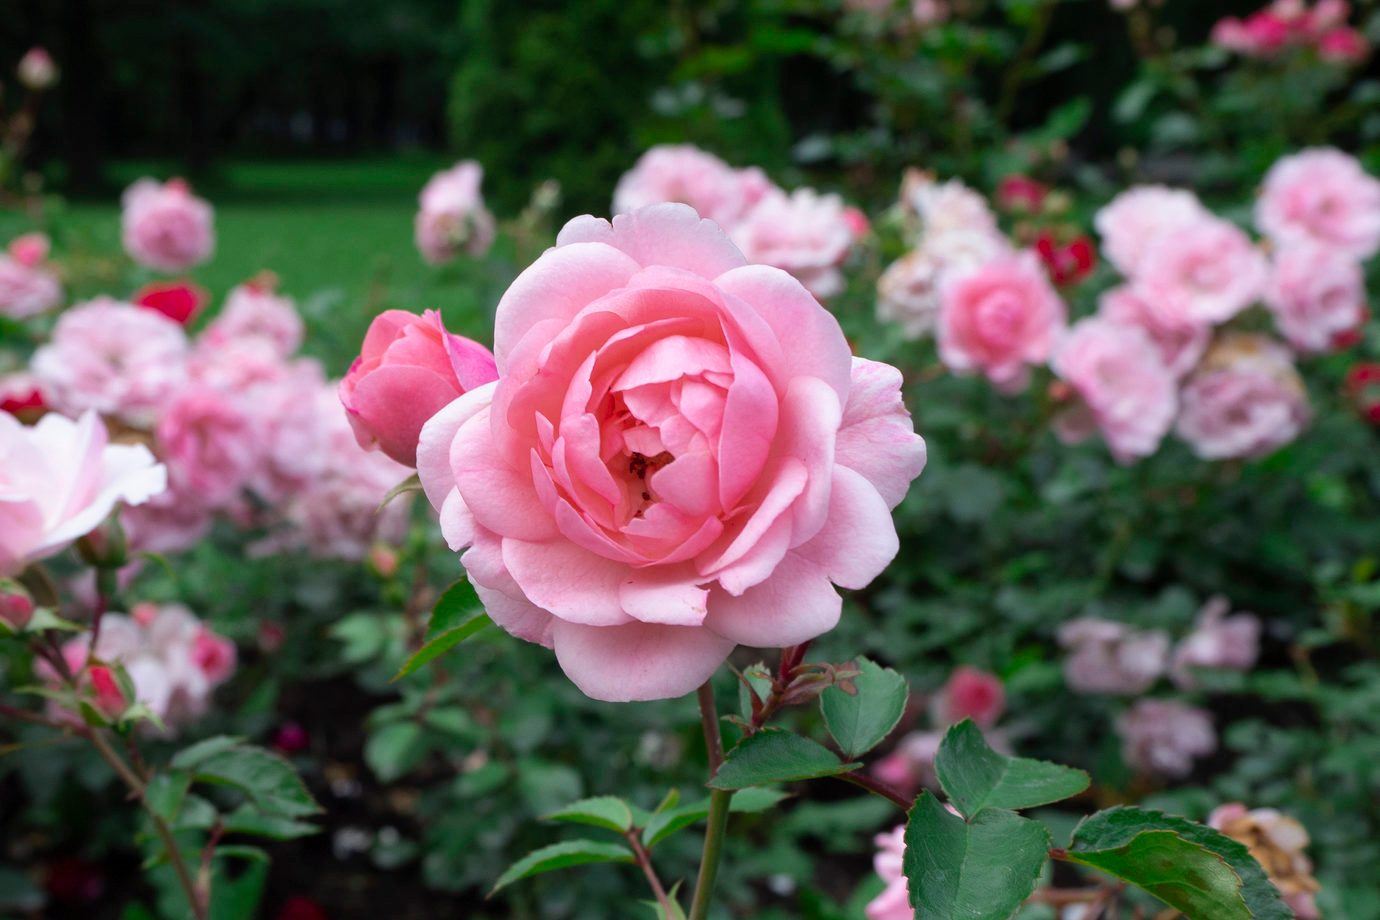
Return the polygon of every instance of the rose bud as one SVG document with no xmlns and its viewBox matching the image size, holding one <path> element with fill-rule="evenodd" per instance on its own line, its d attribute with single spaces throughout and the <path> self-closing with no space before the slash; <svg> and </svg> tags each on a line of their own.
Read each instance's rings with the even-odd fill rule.
<svg viewBox="0 0 1380 920">
<path fill-rule="evenodd" d="M 20 83 L 32 91 L 42 91 L 50 87 L 56 82 L 58 70 L 50 54 L 43 47 L 35 47 L 26 52 L 19 62 L 17 73 Z"/>
<path fill-rule="evenodd" d="M 27 591 L 19 584 L 10 580 L 0 580 L 0 621 L 17 632 L 23 630 L 31 620 L 34 610 L 34 603 Z"/>
<path fill-rule="evenodd" d="M 129 705 L 112 669 L 102 665 L 97 665 L 90 668 L 88 674 L 93 697 L 92 701 L 96 709 L 109 718 L 114 719 L 119 717 Z"/>
<path fill-rule="evenodd" d="M 82 537 L 76 543 L 77 551 L 83 562 L 98 569 L 117 569 L 123 567 L 128 561 L 128 548 L 125 536 L 117 514 L 112 514 L 102 523 Z"/>
<path fill-rule="evenodd" d="M 931 713 L 936 725 L 951 725 L 969 717 L 982 728 L 990 727 L 1000 718 L 1005 706 L 1005 692 L 1000 679 L 994 675 L 968 666 L 961 666 L 952 673 L 942 689 L 931 702 Z"/>
<path fill-rule="evenodd" d="M 417 446 L 422 426 L 441 409 L 468 391 L 498 379 L 493 354 L 478 342 L 447 332 L 438 311 L 428 310 L 419 316 L 402 310 L 388 310 L 374 319 L 365 337 L 361 354 L 339 385 L 339 394 L 360 445 L 366 449 L 377 449 L 398 462 L 415 468 Z"/>
<path fill-rule="evenodd" d="M 1081 281 L 1091 273 L 1096 263 L 1096 254 L 1091 242 L 1086 236 L 1078 236 L 1066 244 L 1059 244 L 1051 232 L 1043 230 L 1036 239 L 1034 247 L 1055 283 L 1059 285 L 1073 284 Z"/>
<path fill-rule="evenodd" d="M 1005 210 L 1017 213 L 1036 213 L 1041 209 L 1049 192 L 1047 186 L 1027 176 L 1016 174 L 1011 174 L 1002 179 L 998 186 L 996 195 L 999 206 Z"/>
<path fill-rule="evenodd" d="M 45 234 L 35 232 L 21 235 L 12 240 L 7 248 L 9 254 L 12 259 L 24 267 L 33 268 L 44 262 L 48 257 L 51 247 L 51 242 Z"/>
<path fill-rule="evenodd" d="M 385 544 L 377 543 L 369 550 L 368 559 L 369 565 L 376 574 L 383 578 L 391 578 L 397 573 L 399 566 L 398 552 L 393 548 Z"/>
<path fill-rule="evenodd" d="M 153 310 L 184 326 L 209 302 L 210 296 L 202 287 L 186 281 L 175 281 L 171 282 L 156 282 L 148 284 L 135 293 L 132 303 Z"/>
</svg>

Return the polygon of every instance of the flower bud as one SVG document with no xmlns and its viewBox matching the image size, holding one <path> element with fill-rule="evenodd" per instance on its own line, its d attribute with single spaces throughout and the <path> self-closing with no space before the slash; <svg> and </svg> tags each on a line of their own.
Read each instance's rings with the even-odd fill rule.
<svg viewBox="0 0 1380 920">
<path fill-rule="evenodd" d="M 29 50 L 20 60 L 17 71 L 18 78 L 21 84 L 32 91 L 39 92 L 51 87 L 57 81 L 58 69 L 50 54 L 43 47 L 36 47 Z"/>
<path fill-rule="evenodd" d="M 117 719 L 129 705 L 118 680 L 110 666 L 97 665 L 90 668 L 88 674 L 92 695 L 92 702 L 97 710 L 110 719 Z"/>
<path fill-rule="evenodd" d="M 99 569 L 117 569 L 125 565 L 128 560 L 127 544 L 123 529 L 116 514 L 112 514 L 100 525 L 77 541 L 77 548 L 80 558 L 89 565 Z"/>
<path fill-rule="evenodd" d="M 17 632 L 23 630 L 31 620 L 35 607 L 32 598 L 24 588 L 16 582 L 9 580 L 0 580 L 0 621 Z"/>
<path fill-rule="evenodd" d="M 369 550 L 368 559 L 369 565 L 376 574 L 383 578 L 391 578 L 397 573 L 399 566 L 398 552 L 387 544 L 377 543 Z"/>
</svg>

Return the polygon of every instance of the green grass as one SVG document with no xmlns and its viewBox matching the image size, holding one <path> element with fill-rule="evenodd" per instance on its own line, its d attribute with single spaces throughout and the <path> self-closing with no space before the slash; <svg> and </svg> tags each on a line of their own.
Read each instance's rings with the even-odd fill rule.
<svg viewBox="0 0 1380 920">
<path fill-rule="evenodd" d="M 517 270 L 510 241 L 501 239 L 488 259 L 435 268 L 422 262 L 412 242 L 412 224 L 419 187 L 445 161 L 420 158 L 337 162 L 233 162 L 221 167 L 215 176 L 198 183 L 196 189 L 216 206 L 217 248 L 212 260 L 187 274 L 220 301 L 232 286 L 266 269 L 278 274 L 282 291 L 296 298 L 310 328 L 308 351 L 326 361 L 332 373 L 342 373 L 370 318 L 385 308 L 440 308 L 452 330 L 487 340 L 496 300 Z M 77 299 L 103 294 L 126 296 L 154 276 L 130 266 L 121 254 L 118 197 L 108 201 L 52 201 L 38 219 L 10 212 L 0 213 L 0 242 L 30 229 L 44 229 L 54 237 L 56 258 L 70 269 L 70 294 Z M 167 176 L 173 172 L 165 163 L 120 163 L 110 173 L 123 184 L 142 175 Z"/>
</svg>

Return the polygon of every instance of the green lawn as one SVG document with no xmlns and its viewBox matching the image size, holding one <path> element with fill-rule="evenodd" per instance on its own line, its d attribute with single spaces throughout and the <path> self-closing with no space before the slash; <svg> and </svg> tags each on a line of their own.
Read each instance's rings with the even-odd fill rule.
<svg viewBox="0 0 1380 920">
<path fill-rule="evenodd" d="M 490 259 L 434 268 L 423 263 L 412 244 L 412 223 L 418 191 L 431 173 L 447 164 L 442 159 L 411 157 L 398 159 L 336 162 L 235 162 L 219 168 L 215 178 L 198 183 L 197 190 L 215 205 L 218 244 L 212 260 L 188 274 L 220 300 L 231 286 L 267 268 L 280 276 L 282 289 L 296 298 L 311 328 L 308 351 L 326 360 L 334 373 L 342 372 L 370 317 L 384 308 L 441 308 L 452 330 L 487 339 L 494 303 L 517 269 L 510 241 L 500 240 Z M 0 211 L 0 241 L 35 227 L 48 230 L 55 238 L 56 258 L 70 270 L 72 296 L 84 298 L 101 293 L 124 296 L 152 276 L 131 267 L 120 254 L 118 196 L 109 201 L 53 201 L 40 219 Z M 142 175 L 167 176 L 174 172 L 164 163 L 120 163 L 110 171 L 122 185 Z"/>
</svg>

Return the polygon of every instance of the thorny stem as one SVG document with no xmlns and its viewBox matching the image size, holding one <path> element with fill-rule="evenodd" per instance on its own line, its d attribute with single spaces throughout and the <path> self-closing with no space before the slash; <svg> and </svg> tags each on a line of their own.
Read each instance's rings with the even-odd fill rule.
<svg viewBox="0 0 1380 920">
<path fill-rule="evenodd" d="M 148 815 L 167 853 L 196 920 L 208 920 L 209 878 L 204 889 L 198 887 L 191 874 L 168 824 L 150 805 L 146 797 L 146 784 L 109 744 L 100 729 L 87 728 L 82 732 L 99 754 L 123 781 Z"/>
<path fill-rule="evenodd" d="M 674 915 L 672 911 L 670 899 L 654 870 L 649 852 L 640 839 L 640 829 L 634 828 L 623 832 L 649 884 L 666 920 L 670 920 Z"/>
<path fill-rule="evenodd" d="M 719 724 L 716 712 L 713 690 L 709 681 L 701 685 L 697 692 L 708 758 L 709 772 L 711 779 L 723 761 L 723 752 Z"/>
<path fill-rule="evenodd" d="M 715 789 L 711 790 L 709 815 L 702 855 L 695 891 L 688 920 L 706 920 L 721 857 L 730 805 L 733 792 Z M 704 731 L 709 750 L 711 779 L 724 758 L 711 682 L 706 681 L 698 693 Z"/>
</svg>

